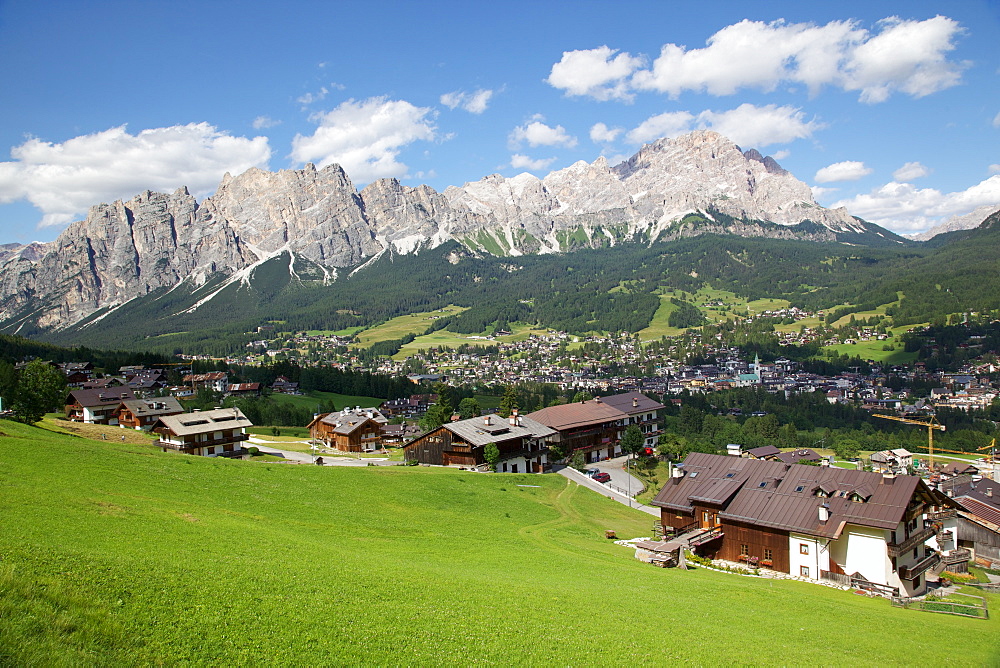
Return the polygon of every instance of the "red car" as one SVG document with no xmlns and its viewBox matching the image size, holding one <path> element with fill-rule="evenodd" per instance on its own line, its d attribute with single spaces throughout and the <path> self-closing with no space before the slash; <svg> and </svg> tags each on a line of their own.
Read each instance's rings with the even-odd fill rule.
<svg viewBox="0 0 1000 668">
<path fill-rule="evenodd" d="M 611 480 L 611 476 L 606 472 L 602 472 L 593 476 L 594 480 L 601 483 L 605 483 Z"/>
</svg>

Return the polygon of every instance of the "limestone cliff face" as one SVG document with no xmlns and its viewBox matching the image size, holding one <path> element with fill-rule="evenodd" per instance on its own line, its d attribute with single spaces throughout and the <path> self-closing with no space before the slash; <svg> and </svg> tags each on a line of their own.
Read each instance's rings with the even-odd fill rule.
<svg viewBox="0 0 1000 668">
<path fill-rule="evenodd" d="M 715 132 L 699 131 L 675 139 L 654 141 L 618 167 L 611 168 L 603 157 L 590 164 L 582 161 L 540 179 L 527 173 L 510 178 L 494 175 L 439 193 L 427 186 L 407 187 L 392 179 L 382 179 L 357 192 L 346 173 L 337 165 L 270 172 L 254 168 L 236 177 L 226 175 L 214 195 L 199 203 L 183 188 L 171 194 L 144 192 L 129 200 L 93 206 L 85 220 L 72 224 L 53 243 L 0 247 L 0 321 L 9 332 L 25 324 L 62 328 L 84 320 L 101 310 L 186 281 L 197 287 L 216 274 L 230 275 L 284 251 L 331 269 L 356 266 L 388 249 L 405 254 L 457 239 L 476 251 L 516 254 L 566 251 L 581 246 L 602 246 L 641 236 L 654 241 L 712 232 L 757 236 L 796 236 L 757 223 L 676 225 L 686 214 L 714 209 L 738 219 L 792 225 L 809 219 L 821 226 L 809 238 L 833 241 L 836 232 L 865 232 L 865 228 L 843 210 L 826 210 L 814 202 L 808 186 L 753 149 L 745 151 Z"/>
</svg>

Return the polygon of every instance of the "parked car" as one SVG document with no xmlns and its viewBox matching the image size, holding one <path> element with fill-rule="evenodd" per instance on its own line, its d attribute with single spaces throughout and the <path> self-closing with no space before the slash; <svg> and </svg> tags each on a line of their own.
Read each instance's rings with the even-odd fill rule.
<svg viewBox="0 0 1000 668">
<path fill-rule="evenodd" d="M 600 470 L 595 468 L 589 468 L 584 471 L 585 474 L 590 477 L 594 477 L 596 475 L 600 473 Z"/>
<path fill-rule="evenodd" d="M 593 476 L 594 480 L 601 483 L 606 483 L 610 481 L 612 476 L 605 472 L 601 472 Z"/>
</svg>

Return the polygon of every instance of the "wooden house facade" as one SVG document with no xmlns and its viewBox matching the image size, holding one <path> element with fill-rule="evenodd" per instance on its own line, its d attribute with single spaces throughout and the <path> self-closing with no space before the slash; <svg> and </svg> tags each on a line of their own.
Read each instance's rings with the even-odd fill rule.
<svg viewBox="0 0 1000 668">
<path fill-rule="evenodd" d="M 485 448 L 490 442 L 496 445 L 501 456 L 496 469 L 502 472 L 524 472 L 541 473 L 549 468 L 548 451 L 549 439 L 555 435 L 555 431 L 527 417 L 518 416 L 516 412 L 508 419 L 494 415 L 472 418 L 443 425 L 408 442 L 404 447 L 405 460 L 434 465 L 467 467 L 472 468 L 486 465 Z"/>
<path fill-rule="evenodd" d="M 308 425 L 311 440 L 322 442 L 326 447 L 343 452 L 363 452 L 383 447 L 383 426 L 387 421 L 377 410 L 371 409 L 349 408 L 342 411 L 316 415 Z"/>
<path fill-rule="evenodd" d="M 80 389 L 69 392 L 64 404 L 64 410 L 68 419 L 72 421 L 96 424 L 114 425 L 118 423 L 115 413 L 122 401 L 136 399 L 133 390 L 124 388 L 112 388 L 110 389 Z"/>
<path fill-rule="evenodd" d="M 866 586 L 883 593 L 915 597 L 926 590 L 925 572 L 939 564 L 942 556 L 926 543 L 939 529 L 923 519 L 934 506 L 955 506 L 946 496 L 927 487 L 920 478 L 699 453 L 691 453 L 651 504 L 661 509 L 661 522 L 667 533 L 688 536 L 692 547 L 704 556 L 769 568 L 809 579 L 828 579 Z"/>
<path fill-rule="evenodd" d="M 172 449 L 188 454 L 207 456 L 218 456 L 241 451 L 244 443 L 249 437 L 245 429 L 254 425 L 238 408 L 227 408 L 208 411 L 199 411 L 177 415 L 159 417 L 151 430 L 160 436 L 155 445 L 164 449 Z"/>
<path fill-rule="evenodd" d="M 114 418 L 120 427 L 149 431 L 160 417 L 180 414 L 184 412 L 183 408 L 175 397 L 170 396 L 152 399 L 137 399 L 121 401 L 114 413 Z"/>
</svg>

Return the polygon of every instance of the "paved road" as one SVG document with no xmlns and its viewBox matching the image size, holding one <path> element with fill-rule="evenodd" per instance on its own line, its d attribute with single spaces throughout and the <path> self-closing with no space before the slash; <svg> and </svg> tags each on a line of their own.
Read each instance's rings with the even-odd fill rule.
<svg viewBox="0 0 1000 668">
<path fill-rule="evenodd" d="M 645 487 L 643 482 L 625 471 L 626 456 L 603 461 L 589 465 L 589 467 L 608 473 L 611 477 L 610 485 L 614 486 L 627 495 L 636 496 L 644 491 Z M 634 465 L 634 460 L 630 465 Z"/>
<path fill-rule="evenodd" d="M 642 511 L 659 518 L 660 514 L 659 509 L 643 505 L 635 501 L 624 494 L 620 493 L 609 487 L 594 480 L 573 468 L 566 466 L 561 467 L 555 466 L 554 471 L 569 479 L 623 504 Z"/>
</svg>

